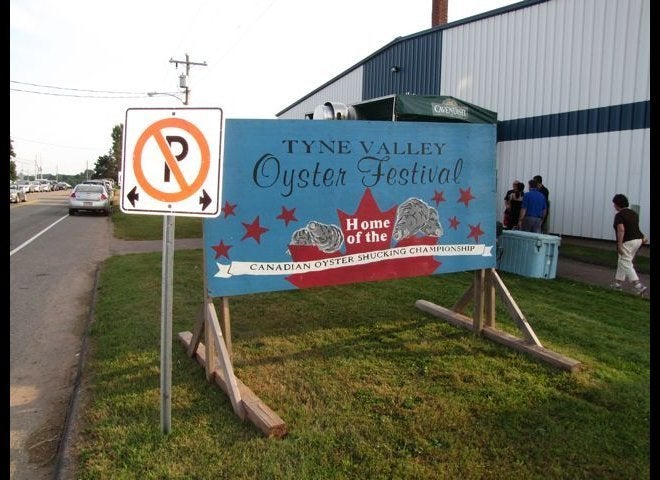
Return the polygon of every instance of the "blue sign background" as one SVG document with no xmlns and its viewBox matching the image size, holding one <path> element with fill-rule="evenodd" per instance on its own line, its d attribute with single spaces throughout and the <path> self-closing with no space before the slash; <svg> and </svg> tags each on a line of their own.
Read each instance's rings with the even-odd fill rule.
<svg viewBox="0 0 660 480">
<path fill-rule="evenodd" d="M 234 120 L 225 121 L 221 211 L 220 217 L 204 220 L 204 256 L 209 296 L 224 296 L 402 277 L 446 273 L 495 267 L 496 211 L 495 155 L 496 149 L 496 126 L 491 124 L 420 122 L 276 120 Z"/>
</svg>

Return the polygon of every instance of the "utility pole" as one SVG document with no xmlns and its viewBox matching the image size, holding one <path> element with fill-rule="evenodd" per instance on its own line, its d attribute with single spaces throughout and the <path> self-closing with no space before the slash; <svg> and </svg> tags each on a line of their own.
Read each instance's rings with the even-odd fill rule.
<svg viewBox="0 0 660 480">
<path fill-rule="evenodd" d="M 186 60 L 175 60 L 171 58 L 168 62 L 176 64 L 174 65 L 178 68 L 179 63 L 185 64 L 186 68 L 186 73 L 181 75 L 180 78 L 179 87 L 184 89 L 185 97 L 184 105 L 189 105 L 189 95 L 190 89 L 187 82 L 191 65 L 207 66 L 206 61 L 202 62 L 192 62 L 189 60 L 189 56 L 186 52 L 185 56 Z"/>
</svg>

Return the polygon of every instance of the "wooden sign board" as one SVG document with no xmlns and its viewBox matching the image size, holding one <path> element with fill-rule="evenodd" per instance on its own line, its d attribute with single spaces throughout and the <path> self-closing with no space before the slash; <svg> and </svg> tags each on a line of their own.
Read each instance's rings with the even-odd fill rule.
<svg viewBox="0 0 660 480">
<path fill-rule="evenodd" d="M 274 120 L 229 120 L 225 124 L 221 211 L 219 217 L 204 220 L 204 253 L 208 294 L 214 297 L 430 275 L 495 267 L 496 213 L 496 125 L 428 122 Z"/>
</svg>

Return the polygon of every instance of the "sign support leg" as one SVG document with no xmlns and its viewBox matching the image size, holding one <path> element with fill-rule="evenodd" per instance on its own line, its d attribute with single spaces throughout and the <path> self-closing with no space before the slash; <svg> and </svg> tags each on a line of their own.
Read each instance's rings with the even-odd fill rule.
<svg viewBox="0 0 660 480">
<path fill-rule="evenodd" d="M 161 327 L 161 355 L 160 372 L 161 394 L 161 412 L 160 419 L 162 433 L 169 434 L 171 430 L 171 379 L 172 357 L 172 298 L 174 242 L 175 217 L 171 215 L 163 216 L 163 241 L 162 274 Z"/>
<path fill-rule="evenodd" d="M 222 297 L 222 322 L 221 326 L 222 332 L 229 357 L 230 359 L 232 356 L 231 324 L 230 321 L 229 301 L 228 297 Z"/>
<path fill-rule="evenodd" d="M 475 271 L 472 284 L 451 310 L 424 300 L 418 300 L 414 303 L 417 308 L 449 322 L 456 326 L 467 329 L 492 340 L 546 362 L 556 367 L 573 372 L 577 371 L 582 367 L 580 362 L 544 348 L 495 269 Z M 495 314 L 496 310 L 495 299 L 499 297 L 522 334 L 523 338 L 516 337 L 496 328 Z M 468 305 L 471 298 L 474 302 L 473 319 L 461 313 Z"/>
</svg>

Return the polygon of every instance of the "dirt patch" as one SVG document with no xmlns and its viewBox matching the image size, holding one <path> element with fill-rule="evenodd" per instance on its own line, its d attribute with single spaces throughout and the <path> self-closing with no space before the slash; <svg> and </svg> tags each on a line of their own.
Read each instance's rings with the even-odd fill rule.
<svg viewBox="0 0 660 480">
<path fill-rule="evenodd" d="M 44 425 L 27 438 L 26 442 L 26 446 L 29 462 L 34 464 L 39 467 L 53 466 L 55 462 L 60 442 L 60 437 L 62 432 L 64 421 L 63 417 L 58 419 L 51 419 Z M 58 415 L 62 412 L 57 411 L 52 416 Z"/>
</svg>

